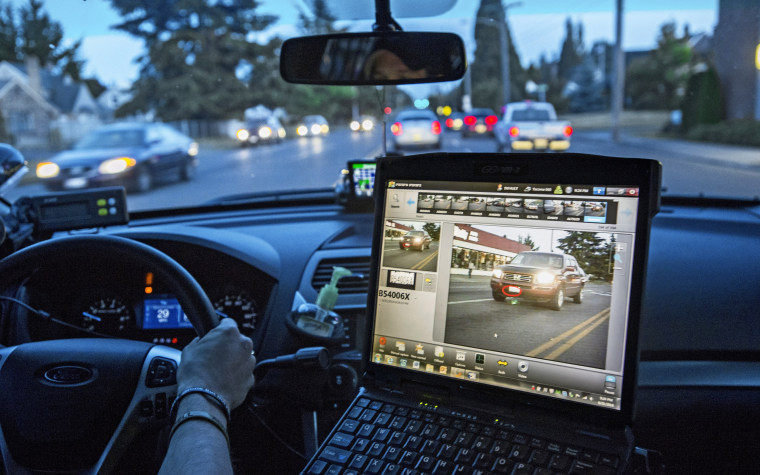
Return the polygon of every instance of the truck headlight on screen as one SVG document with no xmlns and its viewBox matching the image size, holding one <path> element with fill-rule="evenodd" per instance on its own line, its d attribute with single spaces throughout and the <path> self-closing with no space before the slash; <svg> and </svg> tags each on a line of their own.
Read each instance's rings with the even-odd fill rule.
<svg viewBox="0 0 760 475">
<path fill-rule="evenodd" d="M 503 271 L 498 269 L 495 269 L 492 274 L 493 277 L 497 279 L 501 279 L 503 275 Z"/>
<path fill-rule="evenodd" d="M 547 272 L 539 272 L 536 276 L 536 283 L 541 284 L 549 284 L 553 283 L 555 279 L 555 275 L 551 273 Z"/>
</svg>

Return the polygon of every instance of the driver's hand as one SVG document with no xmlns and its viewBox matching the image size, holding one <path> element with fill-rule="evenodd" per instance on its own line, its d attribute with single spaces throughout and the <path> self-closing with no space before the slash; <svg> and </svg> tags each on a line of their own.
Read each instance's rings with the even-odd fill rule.
<svg viewBox="0 0 760 475">
<path fill-rule="evenodd" d="M 254 382 L 253 372 L 256 360 L 252 353 L 252 340 L 238 331 L 237 323 L 233 319 L 227 318 L 221 320 L 220 324 L 201 338 L 196 338 L 184 348 L 178 371 L 178 394 L 187 388 L 200 386 L 211 390 L 223 397 L 231 409 L 241 405 Z"/>
</svg>

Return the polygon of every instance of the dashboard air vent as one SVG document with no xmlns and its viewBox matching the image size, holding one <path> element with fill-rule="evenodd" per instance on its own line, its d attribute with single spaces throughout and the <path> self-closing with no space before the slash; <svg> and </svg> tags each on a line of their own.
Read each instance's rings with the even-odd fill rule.
<svg viewBox="0 0 760 475">
<path fill-rule="evenodd" d="M 312 287 L 318 291 L 331 280 L 334 266 L 343 267 L 351 271 L 355 274 L 362 274 L 361 278 L 352 276 L 343 278 L 339 281 L 338 288 L 340 293 L 349 294 L 367 293 L 370 267 L 370 261 L 369 257 L 355 257 L 351 258 L 343 258 L 325 259 L 319 262 L 311 281 Z"/>
</svg>

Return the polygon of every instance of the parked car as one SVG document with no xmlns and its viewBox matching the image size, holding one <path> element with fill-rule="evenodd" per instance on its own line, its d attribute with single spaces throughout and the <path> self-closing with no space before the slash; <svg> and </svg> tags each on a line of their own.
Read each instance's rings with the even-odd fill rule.
<svg viewBox="0 0 760 475">
<path fill-rule="evenodd" d="M 575 303 L 580 304 L 583 300 L 583 293 L 586 280 L 585 273 L 579 265 L 574 257 L 564 253 L 527 251 L 520 253 L 508 264 L 500 265 L 493 271 L 490 284 L 494 300 L 504 301 L 508 298 L 546 302 L 555 310 L 560 310 L 564 304 L 565 298 L 572 298 Z"/>
<path fill-rule="evenodd" d="M 425 109 L 420 110 L 419 109 L 401 111 L 396 117 L 394 122 L 390 127 L 391 134 L 390 138 L 393 149 L 398 150 L 404 148 L 431 148 L 438 149 L 442 146 L 441 124 L 436 115 L 433 111 Z"/>
<path fill-rule="evenodd" d="M 237 131 L 236 136 L 241 145 L 245 146 L 262 144 L 279 143 L 286 137 L 286 130 L 278 118 L 273 115 L 265 117 L 247 118 L 245 126 Z"/>
<path fill-rule="evenodd" d="M 498 116 L 494 113 L 492 109 L 484 108 L 475 108 L 466 113 L 463 119 L 462 136 L 464 138 L 480 135 L 493 136 L 495 127 L 498 121 Z"/>
<path fill-rule="evenodd" d="M 327 120 L 322 115 L 309 115 L 304 117 L 297 127 L 296 132 L 298 136 L 306 137 L 311 136 L 324 136 L 328 134 L 330 129 Z"/>
<path fill-rule="evenodd" d="M 36 175 L 49 190 L 70 190 L 104 186 L 123 186 L 131 190 L 142 192 L 150 190 L 158 178 L 165 176 L 175 176 L 183 180 L 193 179 L 197 164 L 198 143 L 167 125 L 159 123 L 118 123 L 98 129 L 86 135 L 69 150 L 54 155 L 50 160 L 37 163 Z"/>
<path fill-rule="evenodd" d="M 417 230 L 411 230 L 406 233 L 399 242 L 399 248 L 404 249 L 415 249 L 419 251 L 430 248 L 431 238 L 429 234 L 425 231 Z"/>
<path fill-rule="evenodd" d="M 555 110 L 552 104 L 545 102 L 525 101 L 507 104 L 503 118 L 496 126 L 495 131 L 498 152 L 509 151 L 566 151 L 570 146 L 570 140 L 573 133 L 573 129 L 568 121 L 558 120 Z"/>
</svg>

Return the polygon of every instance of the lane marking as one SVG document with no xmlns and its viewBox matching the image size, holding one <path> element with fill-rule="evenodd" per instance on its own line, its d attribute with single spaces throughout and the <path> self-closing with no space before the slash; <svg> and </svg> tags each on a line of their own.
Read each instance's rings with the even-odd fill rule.
<svg viewBox="0 0 760 475">
<path fill-rule="evenodd" d="M 607 308 L 570 329 L 558 336 L 540 345 L 526 354 L 526 356 L 535 357 L 557 345 L 561 344 L 563 340 L 570 337 L 584 328 L 595 323 L 595 321 L 604 319 L 609 317 L 610 308 Z"/>
<path fill-rule="evenodd" d="M 413 271 L 414 270 L 420 270 L 424 267 L 430 262 L 438 256 L 438 250 L 435 251 L 435 252 L 428 256 L 424 259 L 418 262 L 416 265 L 412 266 Z"/>
<path fill-rule="evenodd" d="M 579 341 L 587 336 L 591 332 L 600 325 L 609 319 L 609 310 L 604 317 L 599 319 L 591 325 L 586 329 L 545 357 L 546 359 L 550 360 L 554 360 L 575 345 Z"/>
<path fill-rule="evenodd" d="M 467 303 L 471 303 L 482 302 L 491 301 L 494 299 L 477 299 L 475 300 L 458 301 L 454 302 L 448 302 L 448 305 L 460 304 Z"/>
</svg>

